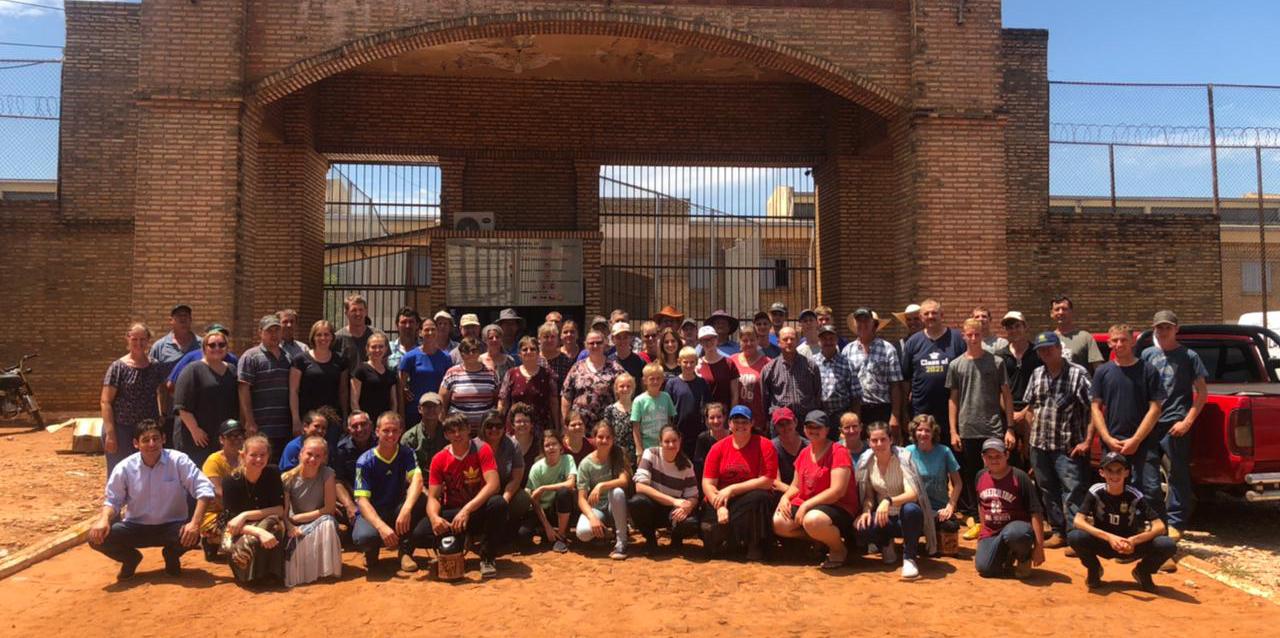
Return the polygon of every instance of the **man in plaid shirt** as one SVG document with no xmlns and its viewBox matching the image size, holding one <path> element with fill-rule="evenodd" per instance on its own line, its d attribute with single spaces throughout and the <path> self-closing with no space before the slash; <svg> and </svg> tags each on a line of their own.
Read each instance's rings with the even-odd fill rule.
<svg viewBox="0 0 1280 638">
<path fill-rule="evenodd" d="M 1061 341 L 1056 332 L 1043 332 L 1034 339 L 1033 345 L 1044 366 L 1033 371 L 1024 396 L 1032 425 L 1030 432 L 1031 460 L 1053 535 L 1046 543 L 1046 547 L 1061 547 L 1084 498 L 1089 472 L 1090 443 L 1093 434 L 1090 416 L 1090 375 L 1083 366 L 1069 362 L 1063 357 Z"/>
<path fill-rule="evenodd" d="M 856 334 L 856 339 L 845 346 L 841 354 L 849 363 L 860 385 L 862 401 L 860 419 L 862 423 L 885 422 L 889 424 L 896 441 L 902 441 L 898 416 L 902 407 L 902 369 L 896 348 L 888 342 L 875 336 L 879 326 L 879 319 L 869 308 L 856 309 L 850 316 L 850 323 Z"/>
<path fill-rule="evenodd" d="M 829 324 L 822 324 L 818 330 L 819 349 L 812 354 L 810 358 L 819 372 L 821 387 L 820 401 L 822 408 L 830 420 L 835 421 L 846 411 L 859 412 L 862 392 L 858 376 L 846 358 L 840 353 L 837 333 L 835 327 Z M 836 441 L 839 434 L 836 428 L 828 428 L 828 437 Z"/>
</svg>

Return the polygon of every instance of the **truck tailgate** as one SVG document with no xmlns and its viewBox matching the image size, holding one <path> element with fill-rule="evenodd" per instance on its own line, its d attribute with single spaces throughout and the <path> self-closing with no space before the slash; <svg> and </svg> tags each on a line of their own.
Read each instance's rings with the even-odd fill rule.
<svg viewBox="0 0 1280 638">
<path fill-rule="evenodd" d="M 1209 395 L 1225 396 L 1230 395 L 1245 398 L 1252 414 L 1252 425 L 1254 446 L 1251 471 L 1256 472 L 1273 472 L 1280 471 L 1280 383 L 1249 383 L 1245 384 L 1209 384 Z"/>
<path fill-rule="evenodd" d="M 1208 383 L 1209 394 L 1214 395 L 1261 396 L 1280 396 L 1280 383 Z"/>
</svg>

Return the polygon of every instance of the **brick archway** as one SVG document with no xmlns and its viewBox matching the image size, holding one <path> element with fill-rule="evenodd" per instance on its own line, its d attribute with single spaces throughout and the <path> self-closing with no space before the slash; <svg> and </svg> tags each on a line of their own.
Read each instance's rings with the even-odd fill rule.
<svg viewBox="0 0 1280 638">
<path fill-rule="evenodd" d="M 422 48 L 466 40 L 541 34 L 606 35 L 664 41 L 694 46 L 715 53 L 746 59 L 763 67 L 791 74 L 843 97 L 887 118 L 902 112 L 908 103 L 906 99 L 866 78 L 842 68 L 823 58 L 748 33 L 709 24 L 656 15 L 642 15 L 610 11 L 579 11 L 551 10 L 485 15 L 427 23 L 387 31 L 355 40 L 342 46 L 297 62 L 254 83 L 247 94 L 250 102 L 259 105 L 267 104 L 325 78 L 369 62 Z"/>
</svg>

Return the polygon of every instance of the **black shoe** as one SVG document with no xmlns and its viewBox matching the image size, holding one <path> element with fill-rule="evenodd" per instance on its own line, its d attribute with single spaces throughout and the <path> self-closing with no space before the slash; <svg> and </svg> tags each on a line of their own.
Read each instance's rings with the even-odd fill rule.
<svg viewBox="0 0 1280 638">
<path fill-rule="evenodd" d="M 708 558 L 713 558 L 720 553 L 727 539 L 727 531 L 725 526 L 716 524 L 712 524 L 704 528 L 705 548 Z"/>
<path fill-rule="evenodd" d="M 763 560 L 764 555 L 760 542 L 753 542 L 748 545 L 746 553 L 746 560 L 750 562 L 759 562 Z"/>
<path fill-rule="evenodd" d="M 1101 587 L 1102 583 L 1102 567 L 1095 568 L 1097 569 L 1091 568 L 1088 571 L 1085 583 L 1087 588 L 1091 590 Z"/>
<path fill-rule="evenodd" d="M 371 550 L 365 552 L 365 562 L 367 571 L 372 572 L 377 566 L 379 558 L 379 550 Z"/>
<path fill-rule="evenodd" d="M 201 544 L 205 559 L 208 562 L 217 562 L 219 555 L 218 556 L 219 546 L 202 539 Z"/>
<path fill-rule="evenodd" d="M 1132 570 L 1132 576 L 1144 592 L 1153 593 L 1156 591 L 1156 586 L 1152 578 L 1151 574 L 1141 571 L 1140 565 Z"/>
<path fill-rule="evenodd" d="M 657 539 L 656 534 L 645 534 L 644 537 L 645 541 L 643 551 L 644 555 L 649 556 L 653 556 L 656 552 L 658 540 Z"/>
<path fill-rule="evenodd" d="M 670 546 L 671 551 L 678 550 L 682 548 L 684 539 L 683 535 L 673 533 L 671 537 Z"/>
<path fill-rule="evenodd" d="M 167 575 L 176 577 L 181 575 L 181 570 L 180 555 L 174 555 L 164 554 L 164 571 Z"/>
<path fill-rule="evenodd" d="M 138 566 L 141 561 L 141 556 L 136 557 L 136 558 L 122 562 L 120 569 L 117 575 L 117 581 L 124 581 L 132 578 L 135 574 Z"/>
</svg>

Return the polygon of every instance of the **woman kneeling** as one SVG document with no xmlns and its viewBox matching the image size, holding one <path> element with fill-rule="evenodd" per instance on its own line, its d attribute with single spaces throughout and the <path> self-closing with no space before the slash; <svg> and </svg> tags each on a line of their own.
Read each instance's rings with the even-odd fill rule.
<svg viewBox="0 0 1280 638">
<path fill-rule="evenodd" d="M 894 537 L 902 537 L 904 556 L 902 574 L 903 580 L 913 580 L 920 577 L 916 560 L 920 535 L 925 534 L 929 553 L 935 552 L 937 545 L 933 513 L 909 452 L 893 445 L 888 425 L 880 421 L 868 425 L 868 440 L 872 453 L 863 455 L 857 464 L 856 477 L 862 500 L 862 512 L 856 523 L 857 530 L 866 530 L 881 550 L 883 563 L 896 564 L 897 556 L 894 545 Z"/>
<path fill-rule="evenodd" d="M 605 520 L 610 518 L 616 534 L 615 546 L 609 557 L 615 560 L 626 559 L 628 510 L 625 489 L 629 481 L 629 469 L 622 449 L 616 444 L 614 430 L 608 422 L 602 420 L 595 425 L 593 441 L 596 449 L 577 465 L 576 482 L 578 493 L 578 506 L 581 513 L 576 528 L 577 537 L 584 542 L 605 537 Z"/>
<path fill-rule="evenodd" d="M 792 483 L 784 494 L 773 517 L 773 532 L 781 537 L 806 538 L 826 545 L 828 558 L 821 564 L 821 569 L 836 569 L 847 561 L 848 553 L 844 538 L 852 538 L 853 521 L 859 512 L 857 485 L 851 484 L 852 464 L 849 452 L 842 444 L 833 442 L 828 437 L 829 428 L 825 412 L 814 410 L 805 417 L 804 433 L 810 444 L 800 451 L 795 461 L 795 473 Z"/>
<path fill-rule="evenodd" d="M 773 540 L 771 514 L 779 494 L 772 489 L 778 474 L 776 450 L 770 440 L 753 433 L 752 413 L 748 407 L 739 405 L 732 408 L 730 415 L 730 435 L 713 445 L 706 460 L 702 484 L 705 500 L 715 513 L 705 516 L 702 524 L 704 540 L 709 553 L 714 556 L 729 537 L 747 546 L 747 559 L 751 561 L 762 560 L 764 551 Z"/>
<path fill-rule="evenodd" d="M 699 529 L 697 514 L 700 499 L 693 464 L 683 452 L 680 432 L 672 425 L 666 425 L 660 429 L 660 445 L 644 450 L 634 481 L 636 493 L 629 501 L 629 508 L 634 522 L 646 539 L 645 552 L 651 554 L 656 548 L 656 530 L 663 527 L 671 529 L 672 548 L 680 547 L 685 537 L 695 535 Z"/>
<path fill-rule="evenodd" d="M 282 519 L 284 514 L 282 481 L 276 467 L 268 464 L 272 449 L 267 438 L 261 435 L 254 435 L 245 440 L 242 455 L 242 465 L 223 484 L 225 510 L 230 517 L 225 530 L 232 543 L 230 554 L 231 569 L 237 581 L 243 583 L 255 582 L 269 576 L 283 579 L 283 548 L 280 543 L 285 531 Z"/>
<path fill-rule="evenodd" d="M 327 465 L 327 443 L 322 433 L 305 438 L 299 457 L 299 464 L 282 476 L 285 492 L 285 502 L 288 515 L 287 524 L 289 541 L 286 549 L 285 585 L 289 587 L 314 581 L 323 577 L 340 577 L 342 564 L 341 546 L 334 514 L 336 510 L 336 480 L 334 470 Z"/>
</svg>

